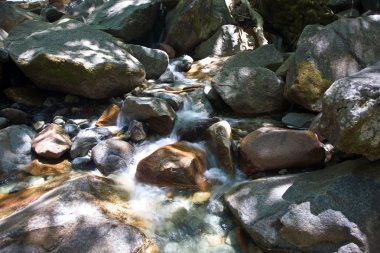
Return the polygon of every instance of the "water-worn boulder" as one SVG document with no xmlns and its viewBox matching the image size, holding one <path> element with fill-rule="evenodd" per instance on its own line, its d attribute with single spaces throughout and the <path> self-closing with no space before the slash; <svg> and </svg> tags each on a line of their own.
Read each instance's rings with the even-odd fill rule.
<svg viewBox="0 0 380 253">
<path fill-rule="evenodd" d="M 59 252 L 108 252 L 112 253 L 121 252 L 146 252 L 150 244 L 143 233 L 135 225 L 126 225 L 126 218 L 131 218 L 127 208 L 123 203 L 124 197 L 122 192 L 118 192 L 110 181 L 100 177 L 90 176 L 84 176 L 66 182 L 62 185 L 52 190 L 22 210 L 5 218 L 0 221 L 0 252 L 48 252 L 52 251 Z M 21 198 L 13 200 L 13 202 L 21 202 Z M 2 202 L 2 208 L 6 207 L 6 202 Z"/>
<path fill-rule="evenodd" d="M 122 112 L 127 120 L 136 120 L 146 122 L 150 131 L 161 134 L 169 134 L 173 127 L 174 121 L 176 116 L 174 111 L 167 102 L 161 99 L 153 97 L 140 97 L 128 96 L 124 101 Z"/>
<path fill-rule="evenodd" d="M 36 135 L 33 139 L 32 143 L 32 147 L 35 152 L 39 156 L 47 158 L 58 158 L 62 156 L 66 151 L 70 150 L 71 145 L 71 141 L 69 135 L 67 134 L 62 126 L 52 123 Z"/>
<path fill-rule="evenodd" d="M 71 158 L 81 157 L 87 155 L 89 151 L 101 141 L 106 139 L 112 135 L 111 131 L 105 128 L 99 127 L 96 128 L 81 130 L 78 134 L 73 140 L 71 148 L 70 153 Z"/>
<path fill-rule="evenodd" d="M 26 165 L 31 162 L 32 140 L 36 132 L 31 128 L 25 125 L 14 125 L 0 130 L 0 177 L 6 176 L 6 175 L 11 173 L 16 172 Z"/>
<path fill-rule="evenodd" d="M 111 0 L 102 5 L 89 15 L 88 19 L 88 23 L 96 28 L 104 31 L 122 39 L 126 42 L 129 42 L 140 38 L 153 27 L 159 8 L 160 1 L 156 0 L 141 0 L 137 1 L 133 0 Z"/>
<path fill-rule="evenodd" d="M 326 157 L 325 150 L 315 134 L 310 131 L 294 130 L 269 127 L 263 127 L 249 134 L 241 141 L 239 149 L 239 162 L 241 170 L 249 174 L 261 171 L 276 170 L 293 168 L 323 166 Z"/>
<path fill-rule="evenodd" d="M 194 59 L 202 59 L 212 55 L 221 56 L 226 56 L 233 55 L 239 52 L 252 49 L 254 48 L 255 42 L 254 37 L 244 32 L 242 28 L 234 25 L 223 25 L 218 31 L 207 40 L 199 45 L 195 50 L 194 55 Z"/>
<path fill-rule="evenodd" d="M 380 14 L 352 19 L 341 19 L 330 24 L 324 27 L 316 25 L 308 26 L 305 28 L 300 38 L 293 62 L 288 72 L 285 92 L 285 96 L 291 101 L 301 105 L 309 110 L 316 111 L 321 111 L 321 99 L 324 93 L 334 81 L 353 74 L 364 68 L 373 64 L 380 59 L 380 45 L 376 42 L 380 37 Z"/>
<path fill-rule="evenodd" d="M 13 3 L 7 2 L 0 2 L 0 27 L 4 30 L 9 33 L 12 29 L 16 27 L 25 21 L 37 20 L 41 20 L 42 22 L 42 17 L 33 13 L 18 7 Z"/>
<path fill-rule="evenodd" d="M 273 72 L 271 70 L 259 67 L 232 67 L 232 68 L 223 66 L 219 73 L 215 77 L 212 86 L 227 105 L 231 107 L 233 111 L 239 114 L 245 114 L 250 115 L 255 114 L 266 113 L 284 110 L 286 103 L 283 96 L 284 82 Z"/>
<path fill-rule="evenodd" d="M 172 46 L 178 53 L 189 53 L 198 45 L 203 41 L 209 39 L 223 24 L 230 24 L 233 22 L 225 1 L 207 0 L 190 0 L 188 1 L 180 1 L 176 7 L 168 14 L 166 19 L 167 29 L 167 35 L 164 43 Z"/>
<path fill-rule="evenodd" d="M 331 142 L 338 149 L 350 153 L 362 154 L 371 159 L 380 159 L 380 125 L 379 121 L 380 113 L 379 103 L 380 85 L 380 61 L 376 64 L 348 77 L 337 80 L 326 92 L 323 98 L 322 115 L 318 127 L 321 134 Z"/>
<path fill-rule="evenodd" d="M 104 141 L 99 142 L 92 150 L 92 158 L 96 166 L 104 175 L 108 175 L 118 170 L 122 169 L 126 169 L 131 162 L 134 149 L 132 145 L 125 141 L 116 139 L 109 139 Z"/>
<path fill-rule="evenodd" d="M 206 190 L 207 186 L 206 181 L 203 174 L 207 168 L 207 158 L 206 154 L 203 150 L 196 147 L 185 142 L 178 142 L 171 145 L 167 145 L 160 148 L 147 157 L 140 161 L 137 166 L 136 175 L 137 180 L 147 183 L 165 186 L 170 186 L 191 189 L 195 189 Z"/>
<path fill-rule="evenodd" d="M 52 176 L 67 173 L 69 172 L 71 168 L 71 164 L 67 159 L 62 161 L 47 161 L 39 159 L 35 159 L 23 169 L 25 171 L 35 176 Z"/>
<path fill-rule="evenodd" d="M 283 55 L 275 48 L 273 44 L 268 44 L 258 48 L 254 50 L 245 51 L 238 53 L 224 62 L 223 67 L 227 68 L 240 67 L 260 67 L 267 68 L 275 72 L 279 66 L 283 63 L 284 59 Z"/>
<path fill-rule="evenodd" d="M 169 58 L 166 52 L 162 51 L 163 50 L 154 49 L 137 45 L 129 44 L 127 46 L 129 52 L 144 65 L 145 70 L 147 79 L 156 79 L 160 77 L 164 73 L 168 66 L 169 62 Z"/>
<path fill-rule="evenodd" d="M 215 157 L 219 167 L 223 170 L 229 175 L 233 175 L 234 172 L 231 149 L 232 137 L 232 132 L 230 124 L 226 121 L 221 121 L 214 124 L 207 129 L 207 140 Z"/>
<path fill-rule="evenodd" d="M 225 195 L 226 202 L 233 214 L 239 221 L 257 245 L 264 249 L 280 252 L 308 252 L 315 253 L 338 252 L 376 252 L 380 251 L 378 240 L 380 236 L 378 214 L 380 210 L 378 203 L 380 196 L 380 183 L 378 179 L 380 175 L 380 162 L 371 163 L 364 159 L 359 160 L 349 161 L 322 170 L 306 173 L 260 179 L 238 184 Z"/>
<path fill-rule="evenodd" d="M 125 44 L 105 33 L 80 22 L 66 19 L 52 24 L 34 21 L 25 23 L 19 26 L 10 33 L 6 41 L 6 45 L 11 57 L 25 74 L 40 88 L 74 94 L 97 99 L 118 95 L 131 90 L 143 82 L 145 75 L 144 68 L 138 60 L 128 53 Z"/>
</svg>

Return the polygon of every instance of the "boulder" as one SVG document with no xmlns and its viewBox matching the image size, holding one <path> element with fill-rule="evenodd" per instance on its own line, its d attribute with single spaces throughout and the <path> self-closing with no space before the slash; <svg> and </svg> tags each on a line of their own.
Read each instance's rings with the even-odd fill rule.
<svg viewBox="0 0 380 253">
<path fill-rule="evenodd" d="M 143 123 L 135 120 L 133 120 L 130 124 L 128 128 L 128 133 L 132 142 L 140 142 L 144 141 L 147 137 L 146 130 L 145 132 L 145 127 Z"/>
<path fill-rule="evenodd" d="M 0 109 L 0 114 L 1 116 L 6 118 L 13 124 L 27 124 L 29 121 L 29 115 L 25 112 L 21 110 L 13 108 L 5 108 L 1 110 Z"/>
<path fill-rule="evenodd" d="M 262 117 L 244 118 L 228 118 L 226 119 L 232 128 L 233 138 L 237 140 L 246 136 L 250 133 L 262 127 L 277 127 L 281 128 L 286 126 L 280 121 L 274 119 L 270 116 L 260 116 Z"/>
<path fill-rule="evenodd" d="M 33 138 L 32 145 L 33 150 L 35 151 L 38 156 L 46 158 L 60 158 L 66 151 L 70 150 L 71 145 L 71 141 L 69 135 L 67 134 L 62 126 L 53 123 L 50 124 Z"/>
<path fill-rule="evenodd" d="M 285 109 L 286 103 L 283 96 L 284 82 L 273 72 L 271 70 L 259 67 L 228 67 L 224 66 L 215 77 L 212 86 L 228 106 L 230 106 L 235 113 L 249 115 L 279 111 Z"/>
<path fill-rule="evenodd" d="M 251 50 L 238 53 L 225 61 L 222 68 L 245 67 L 260 67 L 267 68 L 275 72 L 279 66 L 283 63 L 284 59 L 283 55 L 275 48 L 273 44 L 267 44 L 256 49 L 252 51 Z"/>
<path fill-rule="evenodd" d="M 159 45 L 159 49 L 167 53 L 168 57 L 171 59 L 175 57 L 176 53 L 174 49 L 169 45 L 164 43 L 160 43 Z"/>
<path fill-rule="evenodd" d="M 41 20 L 42 22 L 42 17 L 39 16 L 33 13 L 23 9 L 16 6 L 12 3 L 8 2 L 0 2 L 0 28 L 9 33 L 12 29 L 16 27 L 25 21 L 37 20 Z"/>
<path fill-rule="evenodd" d="M 371 15 L 373 16 L 362 17 L 351 19 L 340 19 L 324 27 L 316 25 L 308 26 L 303 31 L 299 41 L 295 56 L 288 72 L 286 82 L 285 96 L 291 101 L 300 105 L 309 110 L 316 111 L 321 111 L 321 99 L 324 93 L 334 81 L 353 74 L 364 68 L 373 64 L 380 59 L 380 45 L 376 42 L 380 35 L 380 15 Z"/>
<path fill-rule="evenodd" d="M 107 252 L 111 253 L 122 252 L 148 252 L 147 247 L 151 244 L 140 230 L 134 224 L 128 225 L 125 219 L 134 219 L 123 202 L 124 195 L 116 189 L 111 180 L 93 176 L 84 176 L 65 182 L 54 189 L 47 192 L 43 197 L 38 199 L 22 210 L 2 219 L 0 223 L 0 252 L 48 252 L 52 251 L 59 252 Z M 10 199 L 16 203 L 21 202 L 22 198 Z M 7 206 L 4 201 L 2 207 Z"/>
<path fill-rule="evenodd" d="M 54 176 L 56 175 L 68 173 L 71 169 L 71 164 L 67 159 L 59 161 L 46 161 L 38 159 L 35 159 L 23 169 L 34 176 Z"/>
<path fill-rule="evenodd" d="M 176 116 L 174 110 L 163 100 L 158 98 L 150 97 L 140 97 L 128 96 L 125 100 L 122 108 L 122 112 L 125 118 L 129 120 L 136 120 L 146 122 L 150 131 L 160 134 L 169 134 L 173 127 L 174 121 Z"/>
<path fill-rule="evenodd" d="M 96 123 L 96 126 L 102 127 L 103 126 L 115 126 L 117 123 L 118 116 L 121 110 L 120 106 L 114 104 L 109 105 L 99 118 Z"/>
<path fill-rule="evenodd" d="M 178 113 L 177 112 L 177 117 L 174 132 L 178 135 L 179 139 L 192 142 L 201 141 L 205 138 L 206 131 L 210 126 L 219 121 L 217 117 L 210 118 L 206 115 L 195 113 L 192 111 L 183 111 Z"/>
<path fill-rule="evenodd" d="M 285 252 L 309 252 L 314 253 L 337 252 L 380 252 L 378 241 L 380 237 L 378 214 L 380 210 L 378 203 L 380 195 L 380 184 L 378 179 L 380 175 L 380 163 L 359 159 L 338 164 L 323 170 L 318 170 L 313 172 L 259 179 L 235 185 L 225 196 L 226 202 L 233 214 L 257 245 L 266 251 Z"/>
<path fill-rule="evenodd" d="M 130 91 L 140 84 L 145 78 L 144 68 L 138 60 L 128 53 L 125 44 L 105 33 L 80 22 L 67 19 L 64 19 L 52 24 L 34 21 L 25 23 L 12 30 L 7 39 L 6 45 L 11 57 L 21 69 L 39 88 L 79 95 L 91 98 L 98 99 L 114 96 Z"/>
<path fill-rule="evenodd" d="M 94 147 L 101 141 L 106 139 L 112 135 L 111 131 L 105 128 L 99 127 L 96 128 L 81 130 L 73 140 L 71 148 L 70 153 L 71 158 L 81 157 L 87 155 L 90 150 Z"/>
<path fill-rule="evenodd" d="M 169 186 L 190 189 L 207 190 L 207 185 L 206 180 L 203 176 L 203 174 L 207 168 L 207 157 L 205 151 L 185 142 L 177 142 L 177 143 L 161 147 L 150 155 L 139 162 L 137 168 L 135 176 L 138 181 L 146 183 L 164 186 Z"/>
<path fill-rule="evenodd" d="M 65 9 L 67 13 L 68 14 L 80 20 L 86 20 L 90 14 L 96 10 L 96 9 L 108 1 L 104 0 L 84 0 L 82 1 L 73 1 L 68 5 L 67 5 Z"/>
<path fill-rule="evenodd" d="M 189 53 L 198 45 L 202 42 L 210 38 L 222 25 L 233 23 L 232 17 L 225 1 L 207 0 L 191 0 L 187 1 L 180 1 L 176 7 L 167 15 L 166 20 L 167 27 L 166 29 L 167 35 L 164 43 L 168 44 L 174 48 L 176 52 L 183 53 Z"/>
<path fill-rule="evenodd" d="M 132 55 L 144 65 L 145 70 L 147 79 L 157 79 L 164 73 L 168 66 L 169 62 L 169 58 L 166 52 L 158 49 L 153 49 L 137 45 L 127 44 L 128 52 Z"/>
<path fill-rule="evenodd" d="M 226 56 L 233 55 L 239 52 L 247 50 L 253 49 L 255 44 L 255 40 L 253 36 L 248 34 L 241 28 L 237 26 L 233 25 L 223 25 L 218 31 L 207 40 L 203 42 L 195 49 L 194 56 L 195 59 L 201 59 L 205 58 L 209 56 Z"/>
<path fill-rule="evenodd" d="M 233 165 L 231 149 L 232 139 L 232 132 L 230 124 L 226 121 L 221 121 L 214 124 L 208 128 L 207 133 L 207 139 L 209 146 L 210 146 L 219 167 L 229 175 L 234 175 L 234 169 Z"/>
<path fill-rule="evenodd" d="M 36 132 L 31 128 L 25 125 L 14 125 L 0 130 L 0 177 L 2 177 L 18 171 L 31 162 L 32 140 Z"/>
<path fill-rule="evenodd" d="M 261 171 L 277 170 L 284 169 L 322 166 L 326 160 L 325 150 L 322 144 L 314 133 L 310 131 L 284 129 L 271 127 L 263 127 L 251 133 L 241 140 L 239 151 L 239 159 L 240 169 L 246 173 L 251 174 Z"/>
<path fill-rule="evenodd" d="M 380 109 L 378 105 L 378 101 L 380 92 L 380 61 L 376 64 L 348 77 L 337 80 L 326 92 L 323 98 L 322 116 L 319 122 L 318 128 L 323 137 L 327 139 L 338 149 L 348 153 L 362 154 L 370 159 L 380 159 L 380 129 L 378 117 L 380 116 Z"/>
<path fill-rule="evenodd" d="M 137 1 L 133 0 L 113 0 L 106 2 L 90 14 L 88 18 L 88 23 L 96 28 L 104 31 L 124 40 L 126 42 L 130 42 L 139 39 L 153 27 L 159 8 L 160 1 L 156 0 L 141 0 Z"/>
<path fill-rule="evenodd" d="M 173 59 L 170 61 L 170 65 L 173 66 L 173 70 L 181 72 L 185 72 L 189 71 L 194 61 L 192 57 L 188 55 L 183 55 Z"/>
<path fill-rule="evenodd" d="M 134 149 L 128 142 L 122 140 L 114 139 L 110 139 L 103 141 L 99 142 L 92 150 L 92 158 L 96 166 L 102 174 L 106 175 L 106 176 L 118 170 L 123 169 L 127 169 L 130 164 L 132 160 L 132 156 Z"/>
</svg>

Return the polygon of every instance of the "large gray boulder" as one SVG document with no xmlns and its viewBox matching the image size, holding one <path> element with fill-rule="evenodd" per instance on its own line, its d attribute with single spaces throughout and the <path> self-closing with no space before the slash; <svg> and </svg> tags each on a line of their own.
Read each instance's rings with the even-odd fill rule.
<svg viewBox="0 0 380 253">
<path fill-rule="evenodd" d="M 158 79 L 166 70 L 169 64 L 169 58 L 166 52 L 158 49 L 154 49 L 142 46 L 130 44 L 127 44 L 128 51 L 144 65 L 145 70 L 147 79 Z"/>
<path fill-rule="evenodd" d="M 282 64 L 284 60 L 284 56 L 277 50 L 273 44 L 267 44 L 256 49 L 252 50 L 245 51 L 238 53 L 227 60 L 222 66 L 227 68 L 238 67 L 260 67 L 267 68 L 273 71 L 276 71 L 278 67 Z"/>
<path fill-rule="evenodd" d="M 106 2 L 108 1 L 104 0 L 85 0 L 81 1 L 77 0 L 79 1 L 73 1 L 65 8 L 67 13 L 68 14 L 79 19 L 87 19 L 89 15 Z"/>
<path fill-rule="evenodd" d="M 239 221 L 250 236 L 261 248 L 278 252 L 299 252 L 322 253 L 331 252 L 360 253 L 380 252 L 380 247 L 378 240 L 380 233 L 379 229 L 380 223 L 379 217 L 380 209 L 378 202 L 380 195 L 380 183 L 378 179 L 380 175 L 380 162 L 372 163 L 362 159 L 342 163 L 326 169 L 313 172 L 284 176 L 280 176 L 260 179 L 238 184 L 225 194 L 225 200 L 233 214 Z"/>
<path fill-rule="evenodd" d="M 127 51 L 126 45 L 108 34 L 76 21 L 65 19 L 52 24 L 34 21 L 27 22 L 19 26 L 10 33 L 6 41 L 6 45 L 11 57 L 21 69 L 39 88 L 79 95 L 95 99 L 99 99 L 122 94 L 131 90 L 140 84 L 145 78 L 145 72 L 142 64 Z"/>
<path fill-rule="evenodd" d="M 321 99 L 324 93 L 334 81 L 353 74 L 366 67 L 371 65 L 380 60 L 380 46 L 377 42 L 380 38 L 380 14 L 352 19 L 341 19 L 326 26 L 312 25 L 305 28 L 299 40 L 295 56 L 288 72 L 285 94 L 287 98 L 291 101 L 301 105 L 307 109 L 314 111 L 321 111 L 322 108 Z"/>
<path fill-rule="evenodd" d="M 104 31 L 124 40 L 126 43 L 140 38 L 154 26 L 155 18 L 158 12 L 160 1 L 158 0 L 141 0 L 137 1 L 133 0 L 112 0 L 105 3 L 89 15 L 88 19 L 88 23 L 96 28 Z"/>
<path fill-rule="evenodd" d="M 326 92 L 323 98 L 322 116 L 319 122 L 319 132 L 326 138 L 338 149 L 350 153 L 361 154 L 371 159 L 380 159 L 380 123 L 379 119 L 380 115 L 379 101 L 380 87 L 380 61 L 376 64 L 348 77 L 336 81 Z"/>
<path fill-rule="evenodd" d="M 198 59 L 202 59 L 212 55 L 221 56 L 226 56 L 233 55 L 239 52 L 247 50 L 253 49 L 255 45 L 255 40 L 253 36 L 248 34 L 241 28 L 237 26 L 233 25 L 223 25 L 218 31 L 207 40 L 198 46 L 195 50 L 194 54 L 194 58 Z"/>
<path fill-rule="evenodd" d="M 8 2 L 4 1 L 5 2 L 0 2 L 0 28 L 4 30 L 9 33 L 11 30 L 25 21 L 38 20 L 42 20 L 44 18 L 24 9 L 18 7 L 13 3 Z"/>
<path fill-rule="evenodd" d="M 6 176 L 11 173 L 16 172 L 31 162 L 32 140 L 36 132 L 31 128 L 25 125 L 14 125 L 0 130 L 0 177 Z"/>
<path fill-rule="evenodd" d="M 283 96 L 284 82 L 273 72 L 271 70 L 259 67 L 227 67 L 225 65 L 215 77 L 212 86 L 220 96 L 226 104 L 230 106 L 235 113 L 249 115 L 279 111 L 283 110 L 286 104 Z"/>
<path fill-rule="evenodd" d="M 125 220 L 117 219 L 119 217 L 124 219 L 130 216 L 127 209 L 122 206 L 125 197 L 115 189 L 110 181 L 100 177 L 90 176 L 84 176 L 67 181 L 60 186 L 52 190 L 22 210 L 2 219 L 0 223 L 0 253 L 19 252 L 37 252 L 41 253 L 48 252 L 86 252 L 90 253 L 103 252 L 115 253 L 120 252 L 145 252 L 150 244 L 144 234 L 135 226 L 126 224 Z"/>
<path fill-rule="evenodd" d="M 222 25 L 233 23 L 232 17 L 230 13 L 225 0 L 191 0 L 187 1 L 180 1 L 176 7 L 167 15 L 166 19 L 167 29 L 166 27 L 167 35 L 164 43 L 172 46 L 178 53 L 189 53 L 198 45 L 202 42 L 210 38 Z"/>
<path fill-rule="evenodd" d="M 135 120 L 141 121 L 147 123 L 150 131 L 154 133 L 165 134 L 169 134 L 173 127 L 176 116 L 175 112 L 165 100 L 159 98 L 151 97 L 140 97 L 128 96 L 125 100 L 122 108 L 122 112 L 125 118 L 130 121 Z"/>
</svg>

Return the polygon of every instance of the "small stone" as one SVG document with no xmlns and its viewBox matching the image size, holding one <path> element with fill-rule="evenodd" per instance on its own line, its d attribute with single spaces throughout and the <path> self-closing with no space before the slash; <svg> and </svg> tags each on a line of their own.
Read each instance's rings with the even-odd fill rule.
<svg viewBox="0 0 380 253">
<path fill-rule="evenodd" d="M 61 116 L 55 116 L 53 120 L 53 123 L 58 125 L 62 125 L 63 126 L 66 122 L 65 118 Z"/>
<path fill-rule="evenodd" d="M 33 128 L 38 132 L 42 130 L 45 124 L 45 122 L 43 121 L 37 121 L 33 123 Z"/>
<path fill-rule="evenodd" d="M 112 126 L 116 125 L 118 116 L 121 110 L 120 106 L 119 106 L 115 104 L 111 104 L 111 105 L 106 108 L 106 109 L 99 118 L 96 123 L 96 126 Z"/>
<path fill-rule="evenodd" d="M 197 192 L 195 193 L 194 193 L 191 199 L 191 201 L 195 204 L 203 204 L 207 202 L 210 198 L 211 197 L 211 193 L 209 192 Z"/>
<path fill-rule="evenodd" d="M 13 124 L 27 124 L 28 122 L 28 114 L 21 110 L 12 108 L 6 108 L 0 111 L 0 115 L 1 115 L 6 118 Z"/>
<path fill-rule="evenodd" d="M 144 141 L 147 137 L 147 136 L 143 123 L 139 122 L 140 121 L 133 120 L 130 124 L 128 130 L 129 135 L 132 142 L 139 142 Z"/>
</svg>

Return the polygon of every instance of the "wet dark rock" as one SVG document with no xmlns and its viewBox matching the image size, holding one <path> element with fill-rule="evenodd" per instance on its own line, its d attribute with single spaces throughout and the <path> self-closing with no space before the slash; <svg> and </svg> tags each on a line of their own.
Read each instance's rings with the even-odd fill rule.
<svg viewBox="0 0 380 253">
<path fill-rule="evenodd" d="M 175 131 L 176 130 L 178 137 L 179 135 L 180 140 L 189 141 L 193 142 L 202 140 L 204 139 L 206 135 L 206 131 L 210 126 L 219 121 L 219 118 L 195 117 L 186 117 L 186 112 L 183 113 L 183 118 L 177 117 L 176 127 Z"/>
<path fill-rule="evenodd" d="M 274 250 L 282 252 L 311 252 L 315 253 L 336 252 L 378 252 L 380 247 L 377 241 L 380 236 L 378 228 L 380 222 L 376 214 L 380 212 L 380 207 L 377 203 L 380 196 L 380 187 L 379 180 L 380 166 L 379 162 L 368 162 L 365 158 L 338 164 L 323 170 L 293 175 L 265 178 L 237 184 L 224 196 L 227 204 L 234 215 L 258 246 L 266 250 Z"/>
<path fill-rule="evenodd" d="M 170 59 L 170 63 L 173 67 L 174 65 L 174 70 L 181 72 L 185 72 L 189 71 L 194 61 L 191 56 L 187 55 L 182 55 L 182 56 L 175 58 L 171 60 Z"/>
<path fill-rule="evenodd" d="M 26 165 L 31 162 L 31 158 L 32 156 L 31 151 L 32 139 L 35 135 L 35 131 L 31 128 L 25 125 L 14 125 L 0 130 L 0 177 L 8 175 L 11 173 L 16 172 L 20 170 Z"/>
<path fill-rule="evenodd" d="M 0 129 L 2 129 L 8 126 L 10 121 L 6 118 L 2 117 L 0 117 Z"/>
<path fill-rule="evenodd" d="M 112 173 L 121 169 L 127 169 L 132 160 L 133 156 L 134 148 L 127 142 L 122 140 L 114 139 L 109 139 L 104 141 L 99 142 L 92 150 L 91 154 L 94 162 L 96 166 L 102 174 L 107 175 Z"/>
<path fill-rule="evenodd" d="M 88 154 L 89 151 L 101 141 L 106 139 L 112 135 L 112 134 L 108 129 L 100 127 L 95 128 L 82 130 L 78 133 L 78 134 L 73 140 L 70 152 L 71 158 L 82 157 Z"/>
<path fill-rule="evenodd" d="M 281 121 L 288 127 L 290 128 L 303 129 L 308 129 L 310 125 L 315 118 L 316 116 L 315 114 L 307 113 L 296 113 L 292 112 L 294 113 L 288 113 L 283 117 Z"/>
<path fill-rule="evenodd" d="M 12 124 L 27 124 L 29 121 L 29 117 L 27 113 L 21 110 L 13 108 L 7 108 L 0 110 L 0 116 L 1 116 L 8 119 Z"/>
<path fill-rule="evenodd" d="M 58 20 L 63 16 L 66 14 L 60 11 L 54 7 L 46 7 L 41 10 L 41 16 L 45 18 L 45 20 L 51 23 L 52 23 Z"/>
<path fill-rule="evenodd" d="M 143 141 L 147 138 L 147 134 L 144 126 L 143 123 L 135 120 L 133 120 L 130 124 L 127 131 L 130 137 L 130 140 L 133 142 L 139 142 Z"/>
<path fill-rule="evenodd" d="M 65 132 L 71 137 L 69 138 L 74 138 L 78 134 L 80 130 L 78 126 L 79 125 L 67 123 L 63 125 Z"/>
<path fill-rule="evenodd" d="M 78 157 L 74 159 L 71 162 L 73 171 L 74 170 L 78 170 L 91 171 L 96 169 L 96 166 L 93 161 L 91 157 L 89 156 L 85 156 L 83 157 Z"/>
</svg>

